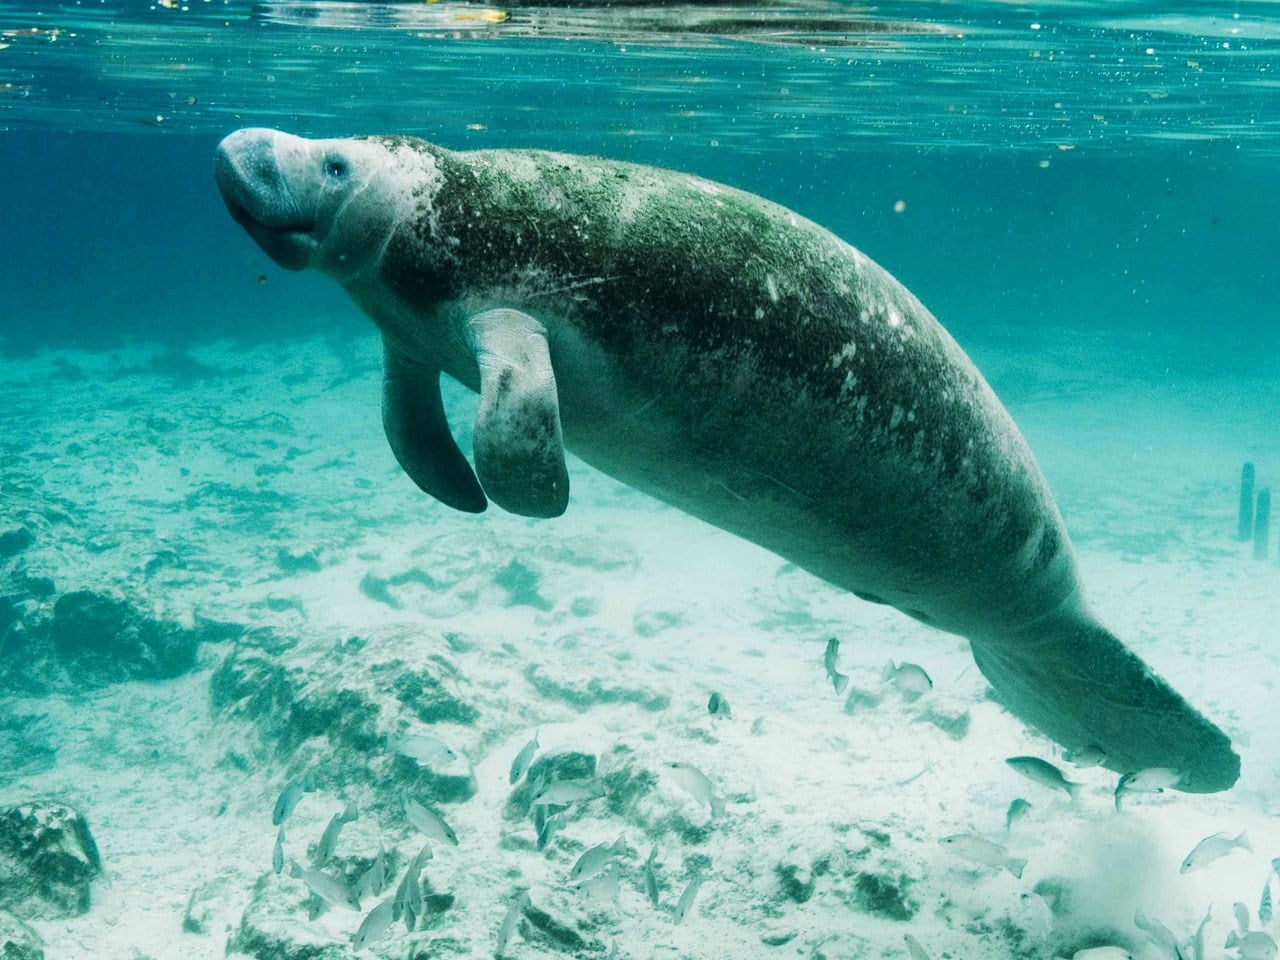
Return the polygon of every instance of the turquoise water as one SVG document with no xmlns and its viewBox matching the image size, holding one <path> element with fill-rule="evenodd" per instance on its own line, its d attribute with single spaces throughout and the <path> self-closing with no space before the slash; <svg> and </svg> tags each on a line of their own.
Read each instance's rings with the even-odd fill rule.
<svg viewBox="0 0 1280 960">
<path fill-rule="evenodd" d="M 308 2 L 7 2 L 0 9 L 0 402 L 6 459 L 0 467 L 0 819 L 27 802 L 74 806 L 95 835 L 101 873 L 82 851 L 73 881 L 22 872 L 1 839 L 0 944 L 43 941 L 44 956 L 347 958 L 361 916 L 336 906 L 313 918 L 306 882 L 273 870 L 273 804 L 294 778 L 314 778 L 286 825 L 282 856 L 356 885 L 386 849 L 395 884 L 424 840 L 405 820 L 403 790 L 440 812 L 459 833 L 457 848 L 435 836 L 419 928 L 397 925 L 358 956 L 907 958 L 909 934 L 929 958 L 1064 957 L 1107 945 L 1145 958 L 1273 957 L 1264 938 L 1280 936 L 1259 899 L 1280 846 L 1280 751 L 1275 745 L 1279 546 L 1259 561 L 1236 535 L 1240 466 L 1255 463 L 1261 488 L 1279 476 L 1280 22 L 1270 4 L 1020 3 L 483 5 Z M 770 198 L 834 231 L 901 279 L 971 355 L 1024 432 L 1059 501 L 1094 606 L 1113 629 L 1232 737 L 1245 763 L 1239 786 L 1221 795 L 1143 794 L 1116 811 L 1114 774 L 1081 768 L 993 702 L 964 642 L 863 602 L 571 460 L 572 506 L 560 521 L 446 512 L 405 480 L 381 436 L 379 347 L 371 325 L 332 281 L 275 267 L 229 218 L 213 182 L 213 150 L 227 132 L 254 125 L 310 136 L 406 133 L 458 150 L 533 146 L 684 170 Z M 539 847 L 528 782 L 508 783 L 511 760 L 537 732 L 546 768 L 602 777 L 609 796 L 571 814 L 554 840 Z M 1022 877 L 953 856 L 936 841 L 972 830 L 1029 863 Z M 1005 757 L 1043 756 L 1085 784 L 1078 800 L 1018 777 Z M 1247 830 L 1253 846 L 1183 876 L 1177 867 L 1201 838 Z M 627 852 L 587 890 L 566 885 L 578 856 L 623 835 Z M 917 702 L 881 679 L 886 659 L 923 665 L 934 687 Z M 728 803 L 722 817 L 672 778 L 672 761 L 705 770 Z M 450 384 L 445 407 L 468 453 L 475 400 Z M 349 801 L 360 809 L 327 862 L 314 845 Z M 430 733 L 460 756 L 411 759 L 393 744 Z M 833 689 L 822 655 L 834 635 L 849 688 Z M 1176 949 L 1135 921 L 1138 912 L 1173 929 Z M 1015 796 L 1032 801 L 1028 819 L 1004 829 Z M 658 906 L 649 899 L 646 857 L 656 845 Z M 692 878 L 703 882 L 686 916 L 678 905 Z M 709 715 L 710 694 L 729 700 L 733 717 Z"/>
</svg>

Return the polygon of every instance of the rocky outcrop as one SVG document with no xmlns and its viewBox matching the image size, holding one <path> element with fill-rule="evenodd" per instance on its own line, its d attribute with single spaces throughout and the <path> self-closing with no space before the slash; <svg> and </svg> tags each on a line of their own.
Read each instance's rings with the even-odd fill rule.
<svg viewBox="0 0 1280 960">
<path fill-rule="evenodd" d="M 0 620 L 9 620 L 3 631 L 4 658 L 0 667 L 0 689 L 30 694 L 98 688 L 130 680 L 156 681 L 178 676 L 194 668 L 202 634 L 199 629 L 188 629 L 172 621 L 154 618 L 124 598 L 102 592 L 83 590 L 63 594 L 50 604 L 32 598 L 6 598 L 8 612 L 0 608 Z"/>
<path fill-rule="evenodd" d="M 0 559 L 14 557 L 26 550 L 35 542 L 35 537 L 31 530 L 24 526 L 15 526 L 0 532 Z"/>
<path fill-rule="evenodd" d="M 218 714 L 250 720 L 256 733 L 255 761 L 286 764 L 296 772 L 308 770 L 322 789 L 337 789 L 355 783 L 367 784 L 391 806 L 404 788 L 442 803 L 465 801 L 476 792 L 476 782 L 464 748 L 477 740 L 473 726 L 481 714 L 471 685 L 453 664 L 448 639 L 425 631 L 403 628 L 302 649 L 266 630 L 248 633 L 215 671 L 211 681 L 212 703 Z M 442 767 L 397 754 L 390 746 L 395 737 L 428 733 L 452 745 L 460 756 Z"/>
<path fill-rule="evenodd" d="M 41 939 L 30 927 L 13 915 L 0 909 L 0 960 L 45 960 Z"/>
<path fill-rule="evenodd" d="M 83 915 L 91 907 L 91 881 L 101 873 L 101 860 L 86 819 L 71 807 L 55 803 L 31 802 L 0 809 L 0 907 L 23 919 L 57 919 Z"/>
<path fill-rule="evenodd" d="M 615 921 L 606 914 L 602 915 L 583 900 L 582 895 L 564 890 L 551 890 L 542 895 L 538 902 L 531 902 L 525 909 L 519 925 L 520 935 L 524 942 L 543 948 L 543 951 L 558 953 L 577 958 L 604 957 L 608 951 L 608 933 Z"/>
<path fill-rule="evenodd" d="M 524 675 L 532 689 L 547 700 L 563 702 L 579 712 L 586 712 L 594 707 L 607 704 L 633 704 L 649 712 L 665 711 L 670 704 L 670 697 L 665 693 L 639 684 L 626 682 L 626 677 L 615 677 L 605 674 L 605 679 L 587 672 L 579 666 L 560 664 L 530 664 L 526 669 Z"/>
<path fill-rule="evenodd" d="M 226 950 L 228 957 L 248 956 L 256 960 L 348 960 L 356 955 L 349 942 L 335 941 L 332 936 L 305 923 L 310 894 L 299 881 L 267 873 L 255 884 L 251 901 L 238 926 L 229 939 Z"/>
</svg>

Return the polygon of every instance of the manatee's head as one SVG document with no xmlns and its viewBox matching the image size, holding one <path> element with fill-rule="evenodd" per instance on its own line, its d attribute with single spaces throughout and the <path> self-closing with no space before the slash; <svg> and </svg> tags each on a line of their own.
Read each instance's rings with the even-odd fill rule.
<svg viewBox="0 0 1280 960">
<path fill-rule="evenodd" d="M 341 281 L 347 280 L 376 264 L 411 198 L 425 196 L 436 173 L 431 155 L 407 140 L 357 139 L 310 140 L 271 129 L 241 129 L 227 136 L 218 146 L 215 158 L 215 179 L 230 214 L 272 259 L 287 270 L 320 269 Z"/>
</svg>

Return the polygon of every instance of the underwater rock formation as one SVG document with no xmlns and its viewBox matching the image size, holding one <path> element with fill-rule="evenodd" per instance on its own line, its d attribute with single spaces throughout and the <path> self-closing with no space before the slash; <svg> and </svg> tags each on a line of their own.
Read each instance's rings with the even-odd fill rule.
<svg viewBox="0 0 1280 960">
<path fill-rule="evenodd" d="M 188 629 L 174 622 L 152 618 L 125 599 L 102 592 L 83 590 L 62 594 L 51 606 L 27 601 L 15 605 L 12 597 L 7 599 L 14 614 L 22 607 L 21 615 L 14 617 L 5 632 L 6 655 L 0 673 L 0 685 L 26 694 L 98 688 L 131 680 L 160 680 L 175 677 L 193 669 L 202 637 L 200 631 Z"/>
<path fill-rule="evenodd" d="M 366 637 L 351 637 L 328 646 L 300 648 L 268 630 L 248 633 L 215 671 L 210 683 L 215 711 L 252 721 L 258 736 L 255 760 L 288 763 L 311 771 L 322 788 L 340 788 L 357 782 L 373 787 L 389 806 L 405 788 L 431 796 L 436 802 L 461 802 L 476 793 L 475 776 L 464 756 L 445 766 L 432 766 L 394 752 L 391 739 L 405 734 L 429 732 L 455 746 L 474 737 L 469 729 L 479 716 L 472 687 L 451 662 L 449 641 L 437 634 L 402 627 Z"/>
<path fill-rule="evenodd" d="M 583 903 L 579 894 L 563 890 L 554 890 L 544 896 L 545 904 L 531 903 L 525 908 L 519 931 L 524 941 L 576 958 L 598 956 L 603 958 L 608 951 L 607 931 L 612 925 L 612 920 L 604 921 Z"/>
<path fill-rule="evenodd" d="M 18 526 L 6 530 L 0 533 L 0 558 L 8 558 L 16 556 L 24 551 L 35 542 L 35 536 L 27 527 Z"/>
<path fill-rule="evenodd" d="M 0 910 L 0 960 L 45 960 L 42 943 L 38 935 L 22 921 L 7 912 Z"/>
<path fill-rule="evenodd" d="M 670 697 L 665 693 L 628 681 L 627 677 L 607 674 L 602 678 L 569 665 L 543 664 L 530 664 L 523 673 L 532 688 L 545 699 L 563 702 L 579 712 L 585 712 L 603 704 L 634 704 L 649 712 L 665 710 L 670 704 Z"/>
<path fill-rule="evenodd" d="M 252 898 L 238 926 L 228 941 L 226 951 L 228 958 L 250 957 L 256 960 L 347 960 L 355 954 L 350 945 L 339 941 L 310 925 L 299 921 L 307 916 L 310 893 L 300 882 L 269 873 L 262 876 L 254 886 Z"/>
<path fill-rule="evenodd" d="M 57 919 L 83 915 L 90 909 L 92 880 L 101 873 L 101 863 L 97 847 L 84 816 L 70 807 L 57 803 L 31 802 L 0 809 L 0 907 L 24 919 Z"/>
</svg>

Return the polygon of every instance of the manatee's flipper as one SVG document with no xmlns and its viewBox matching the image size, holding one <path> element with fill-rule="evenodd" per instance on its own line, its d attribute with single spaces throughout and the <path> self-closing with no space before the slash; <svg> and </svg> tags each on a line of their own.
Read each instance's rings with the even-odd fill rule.
<svg viewBox="0 0 1280 960">
<path fill-rule="evenodd" d="M 544 329 L 535 319 L 515 310 L 495 309 L 471 317 L 470 324 L 481 377 L 481 386 L 474 441 L 476 471 L 487 495 L 504 509 L 523 516 L 549 518 L 561 515 L 568 506 L 569 480 L 564 455 L 556 386 Z"/>
<path fill-rule="evenodd" d="M 973 642 L 973 652 L 978 666 L 994 688 L 997 699 L 1011 711 L 1065 747 L 1076 749 L 1094 745 L 1106 753 L 1104 766 L 1122 774 L 1150 768 L 1173 768 L 1183 775 L 1176 789 L 1201 794 L 1229 789 L 1239 777 L 1240 763 L 1226 734 L 1204 717 L 1103 626 L 1080 616 L 1065 616 L 1013 645 Z"/>
<path fill-rule="evenodd" d="M 384 346 L 383 425 L 390 446 L 399 464 L 419 488 L 441 502 L 460 511 L 479 513 L 487 508 L 487 499 L 471 467 L 452 436 L 445 415 L 440 388 L 440 371 L 416 364 L 399 355 L 388 346 Z"/>
</svg>

